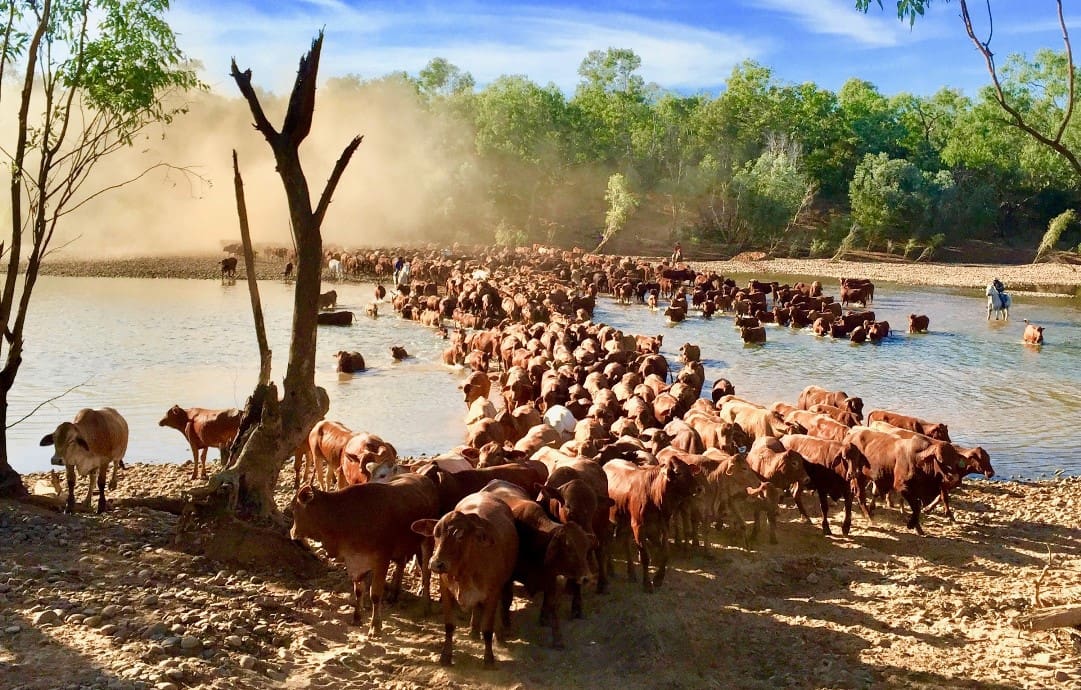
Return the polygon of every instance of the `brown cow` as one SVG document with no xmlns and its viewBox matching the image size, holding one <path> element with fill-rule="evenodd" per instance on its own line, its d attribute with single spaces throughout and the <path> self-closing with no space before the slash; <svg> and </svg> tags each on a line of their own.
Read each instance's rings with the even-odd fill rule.
<svg viewBox="0 0 1081 690">
<path fill-rule="evenodd" d="M 912 513 L 907 525 L 922 536 L 924 533 L 919 521 L 921 507 L 939 495 L 947 482 L 955 481 L 965 460 L 951 444 L 924 437 L 903 438 L 895 434 L 858 426 L 851 430 L 846 440 L 856 446 L 868 460 L 868 478 L 875 484 L 875 495 L 884 496 L 891 490 L 897 491 L 910 505 Z"/>
<path fill-rule="evenodd" d="M 844 391 L 832 392 L 820 387 L 812 385 L 805 388 L 800 394 L 797 405 L 801 409 L 808 409 L 812 406 L 818 404 L 831 405 L 851 412 L 856 415 L 858 419 L 862 419 L 863 401 L 858 397 L 849 397 Z"/>
<path fill-rule="evenodd" d="M 930 422 L 916 417 L 890 411 L 877 409 L 869 412 L 867 416 L 867 423 L 868 427 L 872 422 L 880 421 L 898 428 L 905 429 L 942 441 L 951 442 L 946 424 Z"/>
<path fill-rule="evenodd" d="M 391 468 L 397 464 L 397 453 L 394 447 L 377 435 L 365 432 L 352 435 L 343 447 L 340 460 L 339 486 L 344 486 L 367 483 L 380 468 Z"/>
<path fill-rule="evenodd" d="M 764 326 L 758 326 L 756 327 L 744 327 L 740 329 L 740 335 L 744 343 L 761 344 L 766 343 L 766 332 Z"/>
<path fill-rule="evenodd" d="M 522 584 L 531 597 L 538 591 L 543 592 L 540 616 L 540 625 L 548 625 L 552 628 L 553 648 L 564 648 L 564 643 L 559 623 L 558 599 L 561 593 L 560 578 L 564 579 L 569 589 L 579 592 L 577 614 L 581 616 L 580 585 L 589 575 L 588 556 L 593 540 L 582 526 L 573 522 L 562 524 L 551 519 L 537 501 L 533 500 L 520 486 L 500 480 L 493 480 L 482 490 L 497 496 L 510 507 L 518 529 L 519 547 L 513 578 Z M 504 602 L 503 613 L 509 617 L 510 600 Z M 509 628 L 509 620 L 505 619 L 504 626 Z"/>
<path fill-rule="evenodd" d="M 850 428 L 827 415 L 796 409 L 785 415 L 785 421 L 797 423 L 805 428 L 807 434 L 815 437 L 839 442 L 843 440 Z"/>
<path fill-rule="evenodd" d="M 421 567 L 422 587 L 426 608 L 430 608 L 430 575 L 424 539 L 410 528 L 415 521 L 436 518 L 439 514 L 438 496 L 434 485 L 428 478 L 408 473 L 396 477 L 385 483 L 372 483 L 347 487 L 340 491 L 327 493 L 306 485 L 297 493 L 292 502 L 293 524 L 290 534 L 294 540 L 309 538 L 319 541 L 330 557 L 343 561 L 353 584 L 354 598 L 353 625 L 360 624 L 360 605 L 366 574 L 371 574 L 370 596 L 373 609 L 368 635 L 380 634 L 382 597 L 390 561 L 397 566 L 391 589 L 391 602 L 399 596 L 405 563 L 416 554 Z"/>
<path fill-rule="evenodd" d="M 353 373 L 362 372 L 366 370 L 365 362 L 362 354 L 355 351 L 340 351 L 335 354 L 337 362 L 337 371 L 340 373 Z"/>
<path fill-rule="evenodd" d="M 849 443 L 837 442 L 806 435 L 787 435 L 780 440 L 784 447 L 799 454 L 803 459 L 810 486 L 818 494 L 822 515 L 822 530 L 827 535 L 831 534 L 828 522 L 828 499 L 838 500 L 843 498 L 845 512 L 841 532 L 848 536 L 851 524 L 852 500 L 854 495 L 866 516 L 867 509 L 863 493 L 868 468 L 866 459 L 855 446 Z"/>
<path fill-rule="evenodd" d="M 221 273 L 222 280 L 229 279 L 235 279 L 238 262 L 237 257 L 228 257 L 220 261 Z"/>
<path fill-rule="evenodd" d="M 391 350 L 392 358 L 396 361 L 401 361 L 410 357 L 410 356 L 404 347 L 398 346 L 393 346 L 389 349 Z"/>
<path fill-rule="evenodd" d="M 77 412 L 72 422 L 63 422 L 51 433 L 42 438 L 40 446 L 54 446 L 54 453 L 51 459 L 51 465 L 63 465 L 66 470 L 67 489 L 66 510 L 74 513 L 74 495 L 76 476 L 89 476 L 89 490 L 83 507 L 88 510 L 93 496 L 95 480 L 98 488 L 97 512 L 102 513 L 107 508 L 104 493 L 109 466 L 114 466 L 109 488 L 116 488 L 117 477 L 128 443 L 128 427 L 126 421 L 115 409 L 107 407 L 96 410 L 85 408 Z"/>
<path fill-rule="evenodd" d="M 471 405 L 473 401 L 479 398 L 489 398 L 491 386 L 491 381 L 486 374 L 482 372 L 474 371 L 468 377 L 462 387 L 465 398 L 465 403 L 467 407 Z"/>
<path fill-rule="evenodd" d="M 308 436 L 310 455 L 314 469 L 312 483 L 318 482 L 324 490 L 345 486 L 340 476 L 341 458 L 345 446 L 355 433 L 339 421 L 321 420 L 315 424 Z"/>
<path fill-rule="evenodd" d="M 735 390 L 734 386 L 727 378 L 719 378 L 714 382 L 711 396 L 714 403 L 715 403 L 722 397 L 726 395 L 735 395 Z"/>
<path fill-rule="evenodd" d="M 772 484 L 781 492 L 796 487 L 794 502 L 797 509 L 806 521 L 810 523 L 809 515 L 799 499 L 799 488 L 809 480 L 803 465 L 803 458 L 796 452 L 789 450 L 775 437 L 758 437 L 747 452 L 747 464 L 761 477 Z"/>
<path fill-rule="evenodd" d="M 331 290 L 320 294 L 318 300 L 318 308 L 321 310 L 330 310 L 335 308 L 337 301 L 337 294 L 335 290 Z"/>
<path fill-rule="evenodd" d="M 832 405 L 820 404 L 813 405 L 807 410 L 814 413 L 826 415 L 848 427 L 852 427 L 857 425 L 861 422 L 857 415 L 846 409 L 839 408 Z"/>
<path fill-rule="evenodd" d="M 652 592 L 664 582 L 668 558 L 668 535 L 671 516 L 683 502 L 694 496 L 699 489 L 694 476 L 701 470 L 696 466 L 690 466 L 675 457 L 657 466 L 641 468 L 624 460 L 613 460 L 603 466 L 609 482 L 609 496 L 613 502 L 610 519 L 616 526 L 616 539 L 624 539 L 628 576 L 632 581 L 636 580 L 627 531 L 628 527 L 638 548 L 644 591 Z M 652 543 L 658 551 L 657 569 L 652 581 L 649 576 L 650 556 L 646 543 Z"/>
<path fill-rule="evenodd" d="M 1023 335 L 1023 342 L 1027 344 L 1042 345 L 1044 341 L 1044 326 L 1038 326 L 1034 324 L 1030 324 L 1027 319 L 1024 321 L 1026 325 Z"/>
<path fill-rule="evenodd" d="M 604 593 L 607 589 L 608 576 L 607 567 L 607 555 L 612 536 L 609 520 L 609 510 L 613 504 L 608 494 L 608 479 L 600 465 L 591 461 L 561 457 L 556 452 L 549 450 L 557 458 L 550 466 L 543 503 L 553 517 L 564 523 L 575 522 L 597 538 L 594 545 L 595 561 L 598 569 L 597 592 Z M 581 599 L 580 592 L 572 592 L 572 614 L 581 618 Z"/>
<path fill-rule="evenodd" d="M 926 315 L 922 315 L 910 314 L 908 318 L 908 333 L 926 333 L 929 328 L 929 317 Z"/>
<path fill-rule="evenodd" d="M 413 531 L 425 537 L 433 537 L 435 541 L 434 552 L 430 561 L 430 570 L 440 576 L 445 637 L 440 656 L 440 665 L 452 665 L 453 639 L 455 627 L 454 603 L 466 611 L 481 605 L 479 618 L 485 643 L 484 666 L 491 667 L 495 662 L 492 646 L 495 615 L 501 600 L 510 601 L 513 574 L 518 554 L 519 542 L 513 514 L 505 502 L 490 494 L 474 493 L 463 498 L 454 509 L 438 520 L 430 519 L 418 520 L 412 524 Z"/>
<path fill-rule="evenodd" d="M 206 461 L 209 447 L 213 446 L 219 448 L 223 465 L 227 450 L 238 432 L 243 412 L 235 408 L 222 409 L 192 408 L 183 408 L 173 405 L 159 422 L 159 426 L 171 427 L 181 432 L 187 440 L 193 454 L 193 464 L 192 479 L 207 478 Z"/>
</svg>

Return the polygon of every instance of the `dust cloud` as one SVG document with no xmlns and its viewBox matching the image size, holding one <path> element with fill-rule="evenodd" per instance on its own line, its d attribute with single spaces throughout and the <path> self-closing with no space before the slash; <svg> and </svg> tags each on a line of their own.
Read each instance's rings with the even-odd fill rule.
<svg viewBox="0 0 1081 690">
<path fill-rule="evenodd" d="M 253 242 L 257 245 L 292 246 L 286 202 L 269 145 L 253 127 L 247 103 L 239 96 L 199 92 L 184 95 L 188 111 L 166 125 L 154 125 L 141 132 L 131 147 L 101 160 L 82 191 L 83 195 L 134 177 L 160 162 L 176 167 L 154 169 L 133 183 L 98 197 L 60 221 L 53 243 L 54 248 L 72 241 L 53 255 L 56 259 L 218 253 L 224 244 L 240 240 L 230 155 L 235 147 L 239 157 Z M 478 183 L 481 166 L 472 153 L 473 137 L 468 125 L 429 112 L 408 84 L 392 78 L 362 83 L 348 78 L 332 80 L 318 89 L 313 129 L 300 150 L 314 206 L 338 157 L 353 135 L 365 136 L 341 180 L 323 225 L 324 244 L 350 247 L 430 240 L 483 239 L 479 226 L 474 239 L 439 225 L 449 208 L 483 204 Z M 287 97 L 260 91 L 260 99 L 271 123 L 280 128 Z M 10 133 L 11 115 L 0 116 Z"/>
</svg>

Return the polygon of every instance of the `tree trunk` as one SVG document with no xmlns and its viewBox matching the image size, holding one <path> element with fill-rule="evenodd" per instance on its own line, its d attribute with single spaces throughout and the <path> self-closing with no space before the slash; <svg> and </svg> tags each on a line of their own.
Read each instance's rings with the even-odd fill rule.
<svg viewBox="0 0 1081 690">
<path fill-rule="evenodd" d="M 18 472 L 13 469 L 9 463 L 6 433 L 8 406 L 7 398 L 10 386 L 4 385 L 3 381 L 0 381 L 0 498 L 22 497 L 27 495 L 27 491 Z"/>
</svg>

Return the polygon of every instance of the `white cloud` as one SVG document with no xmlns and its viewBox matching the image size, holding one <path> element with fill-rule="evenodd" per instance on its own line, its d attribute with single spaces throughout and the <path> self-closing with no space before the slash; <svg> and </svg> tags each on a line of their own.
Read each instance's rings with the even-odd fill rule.
<svg viewBox="0 0 1081 690">
<path fill-rule="evenodd" d="M 351 73 L 373 78 L 397 69 L 415 73 L 433 57 L 441 56 L 471 73 L 481 85 L 503 74 L 523 74 L 540 83 L 553 82 L 570 93 L 578 82 L 577 67 L 590 50 L 617 47 L 632 48 L 642 59 L 641 76 L 671 89 L 720 85 L 738 61 L 762 57 L 769 41 L 677 23 L 619 14 L 506 6 L 499 11 L 464 8 L 409 9 L 393 12 L 355 8 L 337 0 L 307 0 L 267 6 L 199 2 L 174 5 L 169 18 L 187 54 L 205 63 L 208 83 L 216 90 L 231 91 L 227 76 L 230 57 L 235 56 L 241 69 L 252 68 L 255 83 L 279 92 L 290 87 L 299 57 L 320 27 L 327 27 L 321 70 L 323 77 Z"/>
<path fill-rule="evenodd" d="M 910 33 L 908 24 L 900 22 L 887 3 L 885 10 L 879 11 L 874 3 L 866 15 L 857 11 L 852 0 L 753 0 L 753 7 L 774 10 L 794 17 L 808 32 L 842 36 L 868 47 L 892 47 L 905 42 L 905 37 Z"/>
</svg>

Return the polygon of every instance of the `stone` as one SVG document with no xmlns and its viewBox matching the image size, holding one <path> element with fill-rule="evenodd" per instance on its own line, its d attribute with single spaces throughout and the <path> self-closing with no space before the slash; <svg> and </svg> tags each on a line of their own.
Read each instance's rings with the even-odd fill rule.
<svg viewBox="0 0 1081 690">
<path fill-rule="evenodd" d="M 226 645 L 230 647 L 237 648 L 241 647 L 243 643 L 242 638 L 238 635 L 229 635 L 224 640 Z"/>
<path fill-rule="evenodd" d="M 36 626 L 50 625 L 58 623 L 60 621 L 60 617 L 55 610 L 48 609 L 34 614 L 33 623 Z"/>
<path fill-rule="evenodd" d="M 248 655 L 244 655 L 239 658 L 239 665 L 242 669 L 247 670 L 251 670 L 255 668 L 257 661 L 254 656 Z"/>
<path fill-rule="evenodd" d="M 178 686 L 174 683 L 165 681 L 155 684 L 155 690 L 179 690 Z"/>
<path fill-rule="evenodd" d="M 84 624 L 89 627 L 96 627 L 100 626 L 103 622 L 103 618 L 99 615 L 93 615 L 85 618 L 83 621 Z"/>
<path fill-rule="evenodd" d="M 805 580 L 809 584 L 816 584 L 820 582 L 818 575 L 811 573 L 806 576 Z"/>
<path fill-rule="evenodd" d="M 181 638 L 180 645 L 181 649 L 188 651 L 194 651 L 202 648 L 202 641 L 197 637 L 190 635 L 186 635 Z"/>
<path fill-rule="evenodd" d="M 22 631 L 20 625 L 12 625 L 4 628 L 4 632 L 7 634 L 17 634 Z"/>
<path fill-rule="evenodd" d="M 1054 675 L 1054 680 L 1058 682 L 1065 682 L 1070 680 L 1070 674 L 1063 670 L 1057 670 Z"/>
<path fill-rule="evenodd" d="M 101 627 L 100 632 L 105 635 L 111 636 L 116 634 L 119 630 L 119 626 L 115 624 L 109 624 Z"/>
</svg>

